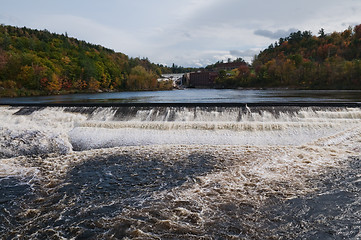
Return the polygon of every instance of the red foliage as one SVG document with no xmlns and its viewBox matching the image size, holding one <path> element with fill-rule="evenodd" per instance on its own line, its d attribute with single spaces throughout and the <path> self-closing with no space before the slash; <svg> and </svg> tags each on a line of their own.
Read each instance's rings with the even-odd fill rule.
<svg viewBox="0 0 361 240">
<path fill-rule="evenodd" d="M 8 61 L 8 57 L 5 51 L 4 51 L 0 49 L 0 69 L 1 69 L 6 65 Z"/>
<path fill-rule="evenodd" d="M 62 82 L 62 89 L 68 90 L 72 88 L 73 84 L 72 84 L 71 80 L 67 79 L 63 79 Z"/>
<path fill-rule="evenodd" d="M 333 54 L 337 52 L 337 47 L 335 45 L 331 44 L 325 44 L 321 46 L 320 46 L 317 51 L 317 54 L 320 58 L 325 59 L 329 57 Z"/>
<path fill-rule="evenodd" d="M 46 87 L 48 84 L 48 79 L 49 78 L 45 77 L 40 80 L 40 85 L 41 83 L 42 88 L 46 88 Z"/>
<path fill-rule="evenodd" d="M 245 64 L 243 64 L 238 68 L 239 72 L 239 76 L 242 77 L 246 77 L 248 76 L 250 72 L 249 67 Z"/>
</svg>

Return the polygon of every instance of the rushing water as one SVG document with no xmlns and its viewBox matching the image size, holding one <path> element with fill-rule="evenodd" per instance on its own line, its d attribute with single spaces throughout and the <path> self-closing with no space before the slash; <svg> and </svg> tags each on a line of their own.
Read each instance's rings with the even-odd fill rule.
<svg viewBox="0 0 361 240">
<path fill-rule="evenodd" d="M 317 102 L 361 102 L 361 91 L 319 90 L 242 90 L 228 90 L 206 89 L 187 89 L 183 90 L 146 92 L 122 92 L 90 94 L 77 94 L 18 98 L 0 98 L 0 104 L 23 103 L 220 103 L 282 103 Z"/>
<path fill-rule="evenodd" d="M 7 239 L 351 239 L 361 239 L 361 177 L 360 173 L 361 141 L 361 109 L 357 107 L 304 107 L 288 106 L 260 107 L 183 106 L 58 107 L 16 107 L 2 106 L 0 110 L 0 238 Z"/>
</svg>

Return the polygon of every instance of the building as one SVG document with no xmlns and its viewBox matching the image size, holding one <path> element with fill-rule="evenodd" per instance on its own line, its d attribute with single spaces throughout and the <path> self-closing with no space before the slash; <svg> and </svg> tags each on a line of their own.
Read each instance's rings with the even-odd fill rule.
<svg viewBox="0 0 361 240">
<path fill-rule="evenodd" d="M 218 76 L 218 73 L 214 72 L 195 72 L 187 74 L 185 76 L 186 79 L 185 82 L 187 82 L 188 87 L 201 88 L 213 88 L 215 84 L 215 81 Z"/>
<path fill-rule="evenodd" d="M 231 62 L 227 63 L 219 63 L 215 64 L 212 68 L 207 71 L 203 71 L 187 73 L 183 75 L 182 81 L 182 85 L 192 88 L 212 88 L 216 87 L 216 79 L 219 75 L 219 72 L 223 70 L 224 71 L 230 71 L 234 69 L 238 69 L 241 66 L 247 64 L 244 62 Z"/>
</svg>

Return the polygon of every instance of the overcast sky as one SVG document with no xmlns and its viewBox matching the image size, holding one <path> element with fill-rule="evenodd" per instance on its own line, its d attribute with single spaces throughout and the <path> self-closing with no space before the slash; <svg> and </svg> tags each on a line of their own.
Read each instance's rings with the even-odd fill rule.
<svg viewBox="0 0 361 240">
<path fill-rule="evenodd" d="M 220 60 L 241 57 L 248 61 L 252 60 L 255 54 L 280 38 L 288 36 L 290 32 L 310 30 L 316 36 L 320 28 L 324 28 L 326 32 L 341 31 L 350 26 L 361 24 L 361 0 L 355 0 L 105 0 L 101 1 L 89 0 L 0 0 L 0 23 L 10 25 L 40 29 L 45 29 L 57 33 L 68 33 L 68 35 L 89 42 L 102 45 L 133 57 L 148 57 L 152 62 L 169 65 L 173 63 L 183 66 L 205 66 Z"/>
</svg>

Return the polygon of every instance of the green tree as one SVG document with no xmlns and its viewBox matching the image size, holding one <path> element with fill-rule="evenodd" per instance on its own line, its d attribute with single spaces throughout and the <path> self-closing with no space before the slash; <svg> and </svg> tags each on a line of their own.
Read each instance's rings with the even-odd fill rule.
<svg viewBox="0 0 361 240">
<path fill-rule="evenodd" d="M 320 38 L 325 38 L 326 35 L 324 30 L 325 29 L 321 28 L 318 33 Z"/>
</svg>

